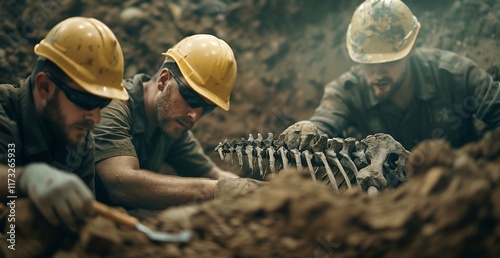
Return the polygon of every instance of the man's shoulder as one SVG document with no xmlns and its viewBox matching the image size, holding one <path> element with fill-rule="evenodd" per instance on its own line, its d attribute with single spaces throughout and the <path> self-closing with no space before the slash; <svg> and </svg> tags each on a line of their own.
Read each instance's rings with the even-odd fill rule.
<svg viewBox="0 0 500 258">
<path fill-rule="evenodd" d="M 128 92 L 130 96 L 129 100 L 139 101 L 143 101 L 144 93 L 143 89 L 143 84 L 151 80 L 151 76 L 150 76 L 146 74 L 139 73 L 141 74 L 136 74 L 132 77 L 124 80 L 124 86 L 125 88 Z"/>
<path fill-rule="evenodd" d="M 20 93 L 20 89 L 18 85 L 6 84 L 0 84 L 0 105 L 3 106 L 12 105 L 12 102 L 17 100 Z"/>
<path fill-rule="evenodd" d="M 19 130 L 18 132 L 19 125 L 18 127 L 18 108 L 19 104 L 18 102 L 19 88 L 13 85 L 9 84 L 1 84 L 0 87 L 0 138 L 1 138 L 0 142 L 5 143 L 12 143 L 17 142 Z"/>
<path fill-rule="evenodd" d="M 17 86 L 9 84 L 0 84 L 0 119 L 3 122 L 9 121 L 15 123 L 16 120 L 17 122 L 18 108 L 20 104 L 19 99 L 20 90 Z"/>
<path fill-rule="evenodd" d="M 466 57 L 451 51 L 434 48 L 418 48 L 416 51 L 416 57 L 430 64 L 438 69 L 445 70 L 453 74 L 459 74 L 465 71 L 466 66 L 475 65 L 473 61 Z"/>
</svg>

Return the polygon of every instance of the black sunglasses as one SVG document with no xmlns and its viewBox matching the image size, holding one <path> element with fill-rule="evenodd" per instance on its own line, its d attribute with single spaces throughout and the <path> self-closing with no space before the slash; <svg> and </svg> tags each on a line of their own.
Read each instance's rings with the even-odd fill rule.
<svg viewBox="0 0 500 258">
<path fill-rule="evenodd" d="M 76 90 L 72 88 L 53 76 L 49 72 L 45 72 L 48 78 L 54 82 L 57 87 L 61 89 L 69 100 L 80 107 L 88 111 L 93 110 L 98 107 L 102 109 L 108 105 L 113 99 L 108 99 L 99 97 L 88 93 Z"/>
<path fill-rule="evenodd" d="M 170 73 L 174 79 L 175 79 L 179 86 L 179 91 L 181 95 L 191 108 L 203 107 L 203 110 L 202 115 L 206 115 L 212 111 L 216 108 L 216 105 L 213 105 L 206 102 L 201 96 L 186 85 L 171 71 L 169 70 Z"/>
</svg>

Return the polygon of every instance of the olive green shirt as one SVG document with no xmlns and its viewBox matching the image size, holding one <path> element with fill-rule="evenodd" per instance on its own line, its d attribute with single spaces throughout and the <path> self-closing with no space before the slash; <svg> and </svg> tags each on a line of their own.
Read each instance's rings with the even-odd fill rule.
<svg viewBox="0 0 500 258">
<path fill-rule="evenodd" d="M 143 74 L 138 74 L 132 79 L 125 80 L 125 86 L 130 96 L 129 100 L 125 101 L 113 100 L 108 107 L 104 108 L 101 113 L 101 122 L 96 127 L 93 132 L 96 142 L 96 162 L 115 156 L 133 156 L 138 158 L 140 167 L 142 169 L 158 172 L 163 163 L 168 163 L 181 176 L 199 177 L 207 173 L 215 166 L 209 157 L 205 155 L 202 147 L 190 131 L 185 132 L 180 138 L 174 139 L 163 133 L 159 126 L 148 138 L 147 131 L 147 123 L 143 97 L 143 82 L 147 82 L 151 79 Z"/>
<path fill-rule="evenodd" d="M 357 137 L 363 137 L 380 132 L 390 134 L 406 148 L 410 149 L 425 139 L 438 138 L 444 138 L 456 147 L 477 139 L 478 135 L 473 120 L 483 121 L 486 130 L 498 127 L 500 123 L 500 83 L 492 80 L 491 76 L 469 59 L 448 51 L 421 48 L 416 50 L 409 58 L 409 65 L 414 93 L 406 110 L 401 110 L 392 101 L 379 101 L 363 77 L 360 66 L 355 66 L 349 71 L 327 85 L 321 102 L 310 120 L 323 132 L 332 137 L 341 137 L 352 136 L 345 132 L 355 129 Z"/>
<path fill-rule="evenodd" d="M 53 136 L 47 132 L 43 123 L 36 111 L 30 85 L 30 77 L 21 81 L 15 86 L 7 84 L 0 85 L 0 163 L 10 165 L 9 157 L 8 153 L 14 153 L 15 166 L 18 167 L 24 166 L 34 162 L 43 162 L 65 171 L 74 173 L 79 176 L 90 189 L 94 190 L 95 161 L 94 158 L 94 141 L 91 133 L 88 133 L 84 141 L 76 147 L 72 147 L 61 143 L 55 140 Z M 11 150 L 15 147 L 15 151 Z"/>
</svg>

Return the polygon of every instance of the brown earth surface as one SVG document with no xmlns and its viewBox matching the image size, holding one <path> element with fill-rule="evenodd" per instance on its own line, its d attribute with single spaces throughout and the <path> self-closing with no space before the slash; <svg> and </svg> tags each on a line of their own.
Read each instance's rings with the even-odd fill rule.
<svg viewBox="0 0 500 258">
<path fill-rule="evenodd" d="M 191 229 L 192 237 L 188 243 L 153 242 L 142 233 L 116 224 L 99 216 L 89 221 L 74 233 L 61 228 L 50 228 L 45 220 L 28 215 L 36 212 L 29 202 L 18 201 L 17 213 L 26 215 L 18 217 L 19 223 L 16 234 L 17 252 L 6 251 L 6 245 L 2 242 L 2 249 L 8 257 L 32 257 L 35 253 L 43 257 L 248 257 L 485 257 L 499 257 L 500 253 L 500 140 L 500 128 L 493 133 L 488 133 L 480 143 L 472 143 L 456 150 L 451 148 L 447 142 L 441 140 L 429 141 L 416 147 L 408 163 L 412 171 L 411 181 L 401 187 L 370 197 L 357 188 L 336 196 L 331 189 L 312 181 L 307 172 L 298 172 L 294 169 L 283 171 L 266 185 L 233 195 L 226 195 L 200 205 L 171 208 L 147 219 L 143 223 L 153 229 L 163 232 L 178 232 L 183 229 Z"/>
<path fill-rule="evenodd" d="M 16 208 L 19 224 L 17 235 L 18 250 L 14 253 L 8 253 L 3 240 L 0 256 L 28 257 L 41 253 L 45 257 L 315 257 L 500 257 L 500 194 L 499 181 L 500 135 L 498 131 L 481 142 L 455 151 L 442 141 L 429 141 L 415 148 L 410 163 L 415 171 L 408 184 L 370 199 L 358 189 L 339 196 L 293 171 L 283 172 L 273 181 L 255 192 L 235 197 L 220 198 L 199 206 L 167 210 L 149 217 L 144 223 L 158 230 L 172 232 L 185 228 L 193 229 L 193 240 L 187 244 L 161 243 L 151 242 L 142 234 L 97 216 L 75 232 L 50 227 L 42 220 L 27 216 L 32 208 L 29 203 L 19 202 Z M 121 42 L 126 62 L 126 78 L 138 72 L 154 73 L 163 60 L 160 54 L 184 37 L 196 33 L 211 33 L 223 38 L 233 47 L 238 63 L 238 77 L 229 112 L 217 110 L 203 119 L 195 126 L 194 131 L 207 152 L 224 169 L 240 172 L 239 166 L 220 161 L 213 151 L 218 142 L 226 139 L 246 137 L 250 133 L 278 133 L 294 122 L 309 118 L 320 100 L 324 85 L 348 69 L 352 63 L 348 59 L 344 42 L 346 29 L 353 12 L 361 0 L 315 1 L 285 0 L 198 1 L 80 0 L 19 1 L 5 0 L 0 3 L 0 82 L 14 83 L 28 75 L 34 64 L 33 46 L 40 41 L 50 28 L 63 19 L 72 16 L 86 16 L 98 18 L 110 26 Z M 469 57 L 498 77 L 500 62 L 500 1 L 493 0 L 406 1 L 423 25 L 416 45 L 451 50 Z"/>
</svg>

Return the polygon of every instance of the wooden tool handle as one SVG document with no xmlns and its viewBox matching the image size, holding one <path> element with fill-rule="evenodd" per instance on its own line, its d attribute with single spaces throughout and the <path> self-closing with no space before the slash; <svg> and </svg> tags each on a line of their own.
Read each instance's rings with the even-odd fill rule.
<svg viewBox="0 0 500 258">
<path fill-rule="evenodd" d="M 102 216 L 110 219 L 118 223 L 120 223 L 127 226 L 136 227 L 136 225 L 140 223 L 139 222 L 137 218 L 131 216 L 117 209 L 108 206 L 104 204 L 97 201 L 93 201 L 93 207 L 98 214 Z"/>
</svg>

